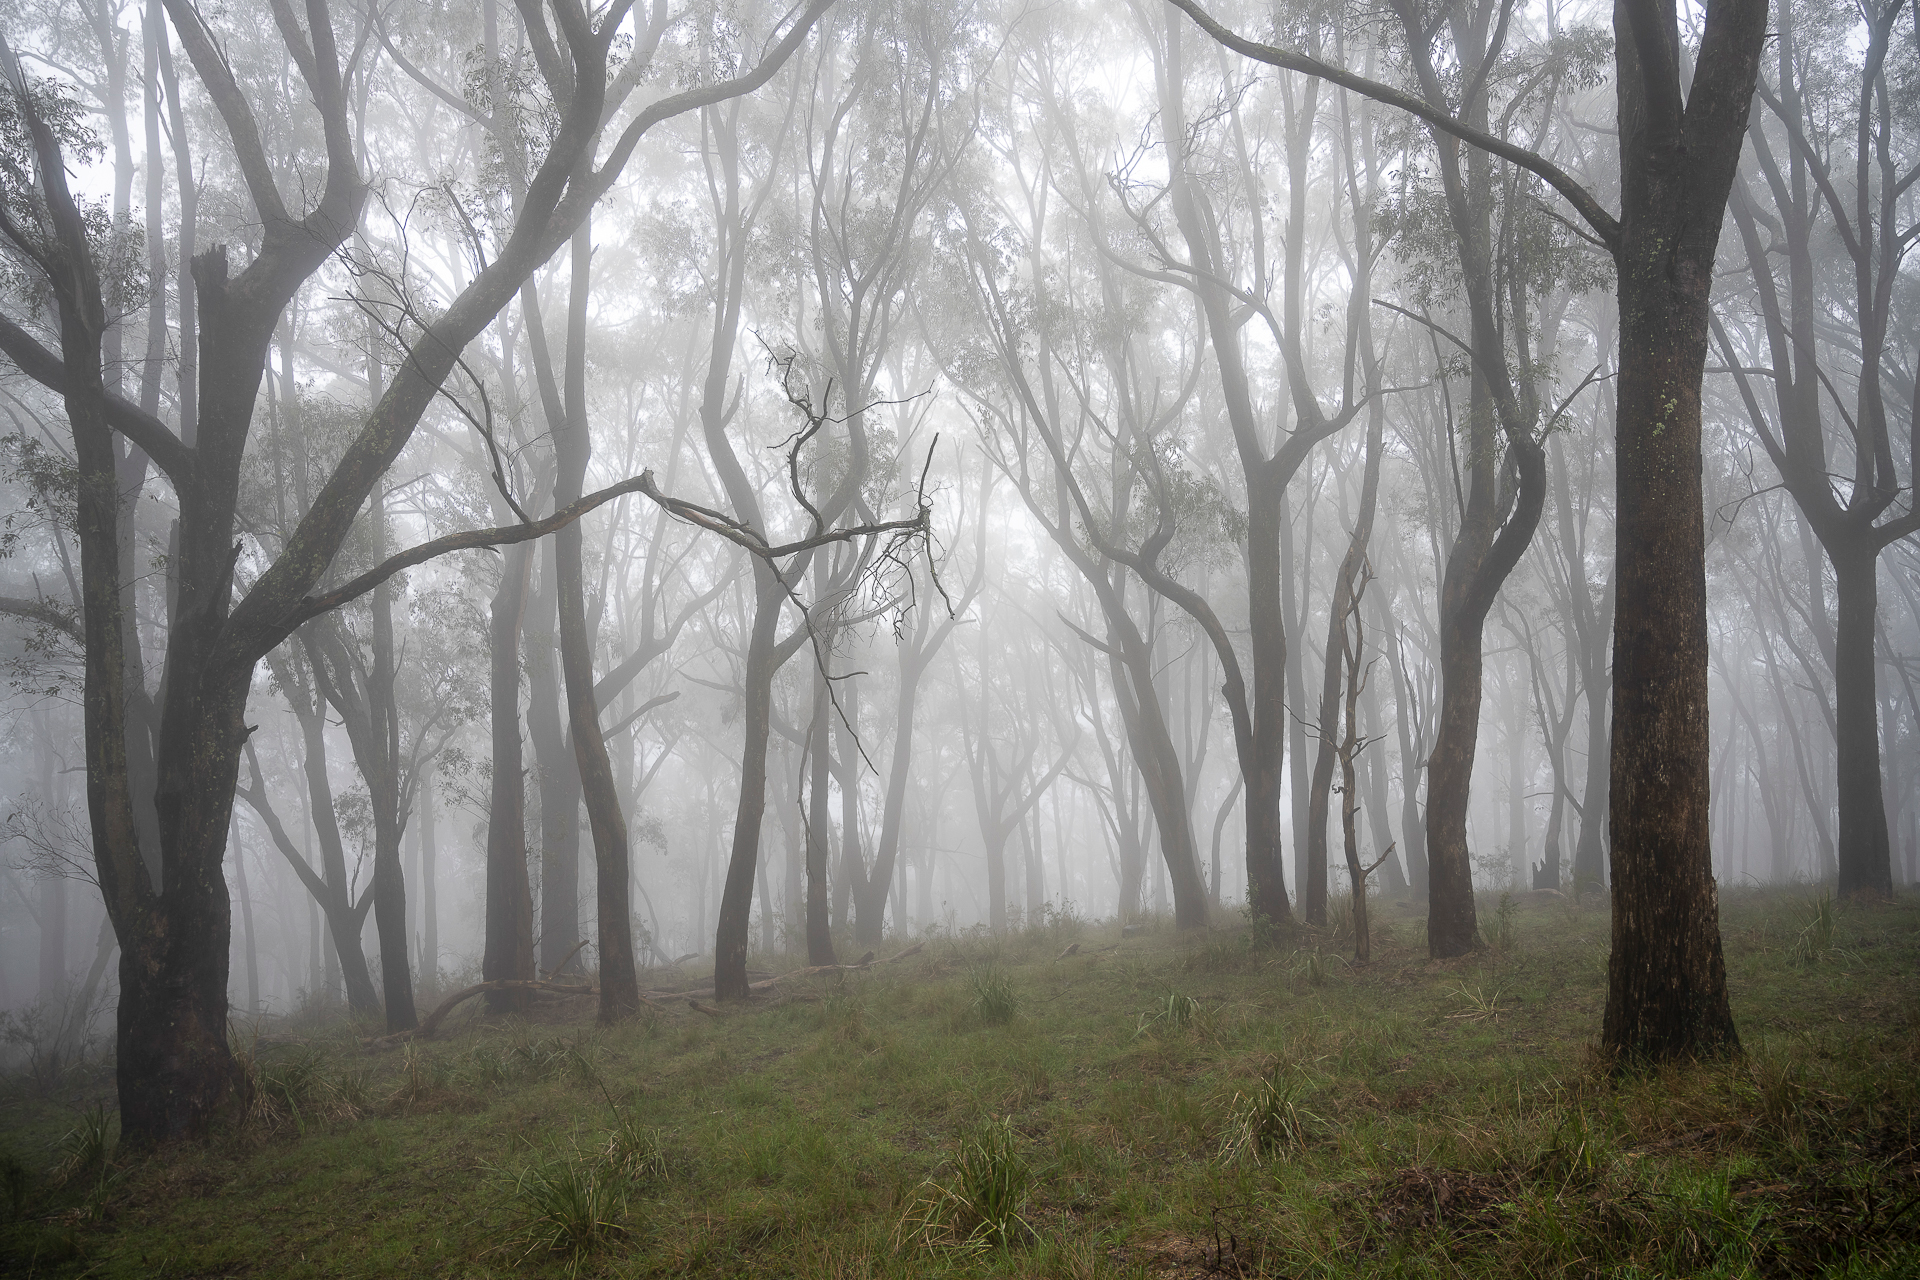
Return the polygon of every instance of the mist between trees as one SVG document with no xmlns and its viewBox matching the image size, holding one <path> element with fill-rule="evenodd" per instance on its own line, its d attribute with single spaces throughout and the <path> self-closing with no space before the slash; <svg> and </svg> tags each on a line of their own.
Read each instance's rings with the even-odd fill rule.
<svg viewBox="0 0 1920 1280">
<path fill-rule="evenodd" d="M 9 2 L 0 8 L 0 406 L 4 407 L 5 852 L 0 1003 L 74 1054 L 112 1008 L 123 1126 L 137 1142 L 198 1130 L 234 1084 L 226 1021 L 332 1002 L 401 1034 L 446 993 L 477 982 L 496 1011 L 524 1007 L 538 978 L 592 988 L 604 1021 L 635 1011 L 650 967 L 711 964 L 717 999 L 744 999 L 765 965 L 853 963 L 894 935 L 1010 928 L 1054 912 L 1288 933 L 1350 914 L 1364 960 L 1367 896 L 1425 904 L 1435 958 L 1478 946 L 1477 890 L 1613 896 L 1606 1046 L 1629 1062 L 1731 1051 L 1715 883 L 1813 880 L 1876 896 L 1920 877 L 1920 558 L 1914 542 L 1920 32 L 1902 4 L 1512 5 L 960 4 L 815 0 L 786 12 L 532 0 L 404 7 Z"/>
</svg>

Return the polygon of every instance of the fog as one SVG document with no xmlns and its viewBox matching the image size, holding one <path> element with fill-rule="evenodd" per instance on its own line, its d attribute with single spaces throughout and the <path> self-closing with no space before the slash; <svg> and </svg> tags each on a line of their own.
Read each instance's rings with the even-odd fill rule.
<svg viewBox="0 0 1920 1280">
<path fill-rule="evenodd" d="M 1391 87 L 1544 162 L 1531 171 L 1453 138 L 1385 100 L 1231 52 L 1166 3 L 835 3 L 815 15 L 730 6 L 289 5 L 6 1 L 0 101 L 0 647 L 8 667 L 0 745 L 0 1009 L 77 1050 L 111 1039 L 126 966 L 107 904 L 207 1015 L 261 1020 L 338 1008 L 397 1032 L 465 985 L 585 974 L 609 1018 L 673 968 L 716 982 L 888 954 L 927 934 L 1005 933 L 1059 914 L 1166 928 L 1323 927 L 1371 899 L 1421 907 L 1434 955 L 1459 953 L 1499 894 L 1607 894 L 1616 872 L 1608 785 L 1643 768 L 1611 740 L 1619 700 L 1659 701 L 1665 679 L 1616 683 L 1614 634 L 1675 620 L 1640 596 L 1616 609 L 1616 532 L 1657 564 L 1668 551 L 1627 527 L 1615 455 L 1623 298 L 1606 237 L 1566 190 L 1623 208 L 1613 13 L 1581 5 L 1207 6 L 1224 27 Z M 1920 526 L 1916 510 L 1920 36 L 1911 11 L 1813 3 L 1775 14 L 1713 267 L 1698 447 L 1703 556 L 1707 887 L 1798 882 L 1878 894 L 1920 879 Z"/>
</svg>

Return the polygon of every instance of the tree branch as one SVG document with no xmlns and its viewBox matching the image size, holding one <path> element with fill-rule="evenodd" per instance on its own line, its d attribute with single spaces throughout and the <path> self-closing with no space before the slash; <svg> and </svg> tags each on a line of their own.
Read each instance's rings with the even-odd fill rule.
<svg viewBox="0 0 1920 1280">
<path fill-rule="evenodd" d="M 195 483 L 195 452 L 181 441 L 161 420 L 134 403 L 109 392 L 102 396 L 107 424 L 147 454 L 166 473 L 177 490 Z M 0 349 L 22 373 L 57 395 L 65 396 L 68 386 L 66 364 L 10 318 L 0 314 Z"/>
<path fill-rule="evenodd" d="M 1564 196 L 1611 251 L 1620 244 L 1621 226 L 1576 179 L 1538 154 L 1463 123 L 1413 95 L 1357 75 L 1308 55 L 1248 40 L 1223 26 L 1201 9 L 1197 0 L 1169 0 L 1221 45 L 1245 57 L 1283 69 L 1321 78 L 1358 94 L 1408 112 L 1444 132 L 1540 176 Z"/>
<path fill-rule="evenodd" d="M 85 634 L 77 615 L 65 612 L 51 601 L 0 596 L 0 615 L 9 615 L 36 622 L 59 631 L 77 644 L 85 646 Z"/>
</svg>

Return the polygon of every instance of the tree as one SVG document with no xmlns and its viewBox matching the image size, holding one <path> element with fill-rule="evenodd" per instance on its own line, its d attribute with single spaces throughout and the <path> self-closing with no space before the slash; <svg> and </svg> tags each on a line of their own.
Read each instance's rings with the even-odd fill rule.
<svg viewBox="0 0 1920 1280">
<path fill-rule="evenodd" d="M 628 119 L 603 162 L 594 164 L 603 130 L 638 75 L 611 56 L 631 9 L 618 1 L 594 22 L 577 0 L 556 0 L 548 16 L 529 1 L 522 10 L 559 122 L 509 233 L 446 308 L 407 335 L 407 354 L 288 540 L 236 601 L 236 500 L 269 340 L 289 299 L 352 236 L 368 194 L 349 117 L 349 81 L 369 70 L 341 58 L 326 0 L 308 0 L 304 27 L 290 4 L 274 5 L 275 24 L 322 121 L 324 181 L 306 214 L 290 209 L 269 161 L 255 114 L 203 17 L 187 0 L 166 0 L 167 13 L 224 124 L 260 230 L 257 252 L 236 274 L 223 244 L 194 258 L 199 350 L 197 434 L 187 439 L 107 385 L 104 343 L 108 326 L 99 241 L 68 184 L 66 152 L 74 139 L 53 90 L 27 80 L 9 45 L 0 40 L 6 99 L 30 146 L 8 156 L 0 233 L 53 294 L 58 354 L 15 321 L 0 318 L 0 351 L 63 400 L 76 454 L 86 661 L 84 704 L 89 806 L 98 876 L 122 949 L 116 1038 L 121 1124 L 136 1146 L 202 1131 L 230 1094 L 236 1074 L 227 1042 L 227 975 L 230 908 L 222 866 L 256 664 L 303 622 L 367 592 L 391 574 L 440 551 L 530 539 L 580 516 L 580 503 L 545 521 L 434 540 L 331 590 L 320 585 L 362 507 L 471 341 L 613 184 L 643 133 L 661 119 L 759 87 L 800 43 L 827 0 L 816 0 L 765 57 L 739 76 L 660 98 Z M 147 789 L 128 741 L 143 690 L 129 685 L 117 454 L 121 438 L 140 448 L 169 479 L 180 502 L 179 551 L 169 567 L 177 599 L 153 739 L 157 780 Z M 143 838 L 137 812 L 151 797 L 158 837 Z"/>
<path fill-rule="evenodd" d="M 1713 269 L 1724 207 L 1735 175 L 1767 26 L 1766 0 L 1709 0 L 1686 89 L 1677 8 L 1671 0 L 1615 0 L 1615 56 L 1620 135 L 1621 215 L 1616 219 L 1573 177 L 1538 154 L 1490 135 L 1413 96 L 1297 53 L 1240 38 L 1206 15 L 1195 0 L 1170 0 L 1228 48 L 1272 65 L 1319 76 L 1402 109 L 1453 136 L 1541 176 L 1566 199 L 1614 259 L 1620 316 L 1617 439 L 1616 601 L 1609 803 L 1613 882 L 1613 941 L 1602 1043 L 1622 1063 L 1724 1054 L 1739 1047 L 1727 998 L 1709 841 L 1708 677 L 1700 397 L 1705 366 Z"/>
<path fill-rule="evenodd" d="M 1715 333 L 1762 446 L 1833 567 L 1836 617 L 1830 644 L 1838 789 L 1837 878 L 1841 896 L 1891 894 L 1892 869 L 1876 703 L 1875 641 L 1880 554 L 1887 546 L 1920 530 L 1913 486 L 1920 476 L 1920 449 L 1911 452 L 1904 510 L 1889 423 L 1888 386 L 1897 371 L 1891 354 L 1900 269 L 1912 235 L 1913 199 L 1902 199 L 1920 173 L 1915 133 L 1890 90 L 1888 64 L 1903 0 L 1860 5 L 1866 43 L 1854 85 L 1838 83 L 1820 46 L 1854 37 L 1854 12 L 1788 5 L 1780 16 L 1774 75 L 1762 78 L 1758 92 L 1767 109 L 1747 125 L 1754 170 L 1733 185 L 1731 206 L 1752 281 L 1766 368 L 1752 371 L 1716 319 Z M 1824 212 L 1852 270 L 1840 276 L 1816 260 Z M 1855 161 L 1850 194 L 1835 172 L 1849 124 Z M 1771 415 L 1751 380 L 1755 371 L 1767 375 L 1773 390 Z M 1838 344 L 1823 331 L 1841 316 L 1848 332 Z M 1854 379 L 1851 414 L 1839 400 L 1848 375 Z M 1773 265 L 1785 249 L 1785 291 Z M 1836 119 L 1829 114 L 1836 99 L 1854 106 Z M 1823 411 L 1823 383 L 1835 409 Z"/>
</svg>

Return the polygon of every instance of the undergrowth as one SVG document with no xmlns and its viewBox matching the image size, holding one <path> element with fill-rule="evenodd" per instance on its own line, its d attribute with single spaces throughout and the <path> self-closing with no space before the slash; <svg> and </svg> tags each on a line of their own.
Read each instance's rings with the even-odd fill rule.
<svg viewBox="0 0 1920 1280">
<path fill-rule="evenodd" d="M 591 1003 L 556 1003 L 519 1020 L 467 1015 L 437 1039 L 370 1051 L 352 1025 L 305 1020 L 236 1034 L 237 1104 L 210 1140 L 141 1156 L 117 1146 L 110 1069 L 8 1082 L 0 1104 L 0 1272 L 10 1275 L 907 1276 L 1860 1276 L 1920 1273 L 1920 899 L 1863 907 L 1789 890 L 1725 892 L 1722 932 L 1743 1057 L 1614 1077 L 1595 1054 L 1610 937 L 1605 907 L 1523 897 L 1487 906 L 1488 949 L 1459 961 L 1428 963 L 1417 913 L 1388 900 L 1374 903 L 1374 961 L 1356 966 L 1338 920 L 1326 931 L 1120 929 L 1053 912 L 1005 938 L 930 936 L 918 954 L 859 972 L 800 979 L 716 1016 L 667 1000 L 644 1021 L 590 1031 Z"/>
</svg>

